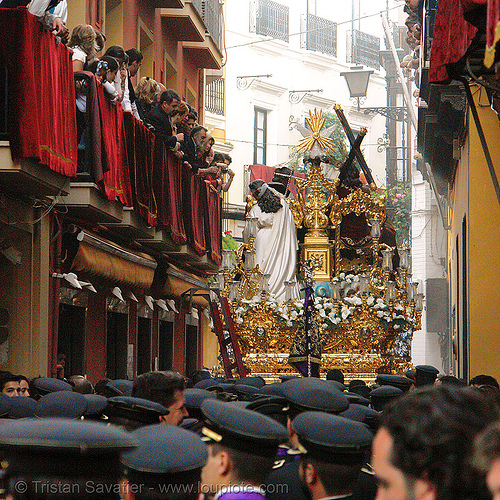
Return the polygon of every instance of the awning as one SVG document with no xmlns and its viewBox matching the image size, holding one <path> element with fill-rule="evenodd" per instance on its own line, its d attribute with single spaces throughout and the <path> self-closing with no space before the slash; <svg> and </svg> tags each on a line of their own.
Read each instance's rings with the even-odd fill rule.
<svg viewBox="0 0 500 500">
<path fill-rule="evenodd" d="M 154 259 L 146 254 L 132 252 L 104 239 L 98 238 L 83 231 L 78 235 L 79 247 L 71 267 L 73 271 L 101 277 L 117 283 L 122 283 L 132 287 L 147 290 L 151 287 L 157 263 Z"/>
</svg>

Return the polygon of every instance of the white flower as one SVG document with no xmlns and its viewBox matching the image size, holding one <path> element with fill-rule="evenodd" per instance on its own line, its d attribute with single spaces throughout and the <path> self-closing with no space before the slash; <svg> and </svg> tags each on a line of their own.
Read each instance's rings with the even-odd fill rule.
<svg viewBox="0 0 500 500">
<path fill-rule="evenodd" d="M 328 315 L 328 318 L 330 319 L 333 323 L 336 318 L 336 316 L 334 312 L 330 312 Z"/>
<path fill-rule="evenodd" d="M 331 321 L 337 325 L 341 322 L 341 319 L 337 317 L 338 318 L 336 318 L 333 320 Z"/>
<path fill-rule="evenodd" d="M 341 312 L 342 318 L 343 320 L 347 319 L 347 318 L 351 313 L 350 309 L 346 307 L 347 308 L 343 308 Z"/>
<path fill-rule="evenodd" d="M 384 316 L 384 312 L 382 311 L 377 311 L 377 313 L 376 313 L 379 318 L 383 318 Z"/>
<path fill-rule="evenodd" d="M 315 307 L 317 310 L 323 309 L 323 308 L 322 304 L 318 303 L 317 304 L 316 302 Z"/>
<path fill-rule="evenodd" d="M 381 298 L 377 298 L 376 301 L 378 304 L 384 304 L 384 300 Z"/>
<path fill-rule="evenodd" d="M 293 323 L 291 321 L 287 321 L 286 325 L 289 327 L 292 327 L 293 325 Z"/>
<path fill-rule="evenodd" d="M 374 304 L 375 300 L 376 299 L 372 296 L 369 296 L 367 300 L 367 304 L 368 306 L 372 306 Z"/>
<path fill-rule="evenodd" d="M 325 330 L 328 326 L 328 324 L 327 323 L 323 323 L 322 326 Z"/>
<path fill-rule="evenodd" d="M 292 320 L 296 320 L 298 316 L 297 312 L 295 311 L 291 311 L 290 315 L 290 319 Z"/>
<path fill-rule="evenodd" d="M 396 330 L 400 329 L 400 325 L 396 324 L 394 326 L 394 330 Z"/>
<path fill-rule="evenodd" d="M 404 309 L 403 305 L 398 303 L 394 307 L 395 310 L 400 311 L 404 311 Z"/>
<path fill-rule="evenodd" d="M 345 273 L 340 273 L 339 276 L 339 278 L 343 280 L 344 278 L 345 280 L 345 275 L 346 277 Z"/>
<path fill-rule="evenodd" d="M 242 319 L 244 318 L 239 317 L 236 319 L 236 323 L 238 324 L 242 324 L 244 320 Z"/>
<path fill-rule="evenodd" d="M 321 309 L 319 312 L 320 317 L 324 318 L 325 316 L 326 318 L 326 313 L 324 309 Z"/>
</svg>

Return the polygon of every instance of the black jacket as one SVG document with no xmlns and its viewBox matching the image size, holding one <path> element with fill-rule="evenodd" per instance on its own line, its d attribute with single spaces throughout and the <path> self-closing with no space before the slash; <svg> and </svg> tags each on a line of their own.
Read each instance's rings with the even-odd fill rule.
<svg viewBox="0 0 500 500">
<path fill-rule="evenodd" d="M 164 142 L 166 146 L 170 148 L 174 148 L 178 139 L 173 135 L 172 127 L 169 116 L 164 112 L 160 106 L 156 106 L 146 116 L 146 122 L 153 127 L 153 131 L 156 137 L 160 139 Z"/>
</svg>

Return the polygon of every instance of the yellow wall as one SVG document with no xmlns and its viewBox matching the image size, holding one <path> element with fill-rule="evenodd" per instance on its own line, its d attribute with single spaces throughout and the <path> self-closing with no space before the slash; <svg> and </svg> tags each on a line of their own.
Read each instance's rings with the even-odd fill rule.
<svg viewBox="0 0 500 500">
<path fill-rule="evenodd" d="M 453 224 L 450 236 L 450 247 L 455 255 L 456 236 L 459 235 L 459 248 L 461 244 L 462 223 L 463 215 L 467 216 L 469 308 L 470 377 L 483 373 L 489 374 L 500 380 L 500 342 L 498 341 L 500 330 L 499 284 L 500 280 L 500 247 L 499 243 L 500 217 L 500 208 L 473 118 L 470 113 L 469 122 L 469 145 L 464 149 L 461 162 L 454 185 L 454 207 Z M 475 97 L 478 112 L 497 175 L 500 177 L 500 156 L 497 149 L 500 144 L 500 130 L 498 117 L 488 106 L 482 107 L 477 106 L 479 98 L 482 105 L 487 105 L 486 93 L 473 86 L 471 90 Z M 456 304 L 456 276 L 452 275 L 451 280 L 454 300 Z"/>
</svg>

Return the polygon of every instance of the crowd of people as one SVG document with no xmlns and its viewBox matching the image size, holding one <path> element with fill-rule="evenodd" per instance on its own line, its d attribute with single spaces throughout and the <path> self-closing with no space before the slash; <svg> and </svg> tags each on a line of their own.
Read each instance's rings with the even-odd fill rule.
<svg viewBox="0 0 500 500">
<path fill-rule="evenodd" d="M 443 500 L 500 498 L 500 389 L 495 378 L 481 374 L 467 382 L 450 376 L 438 377 L 438 369 L 424 365 L 403 375 L 378 375 L 372 386 L 357 378 L 347 382 L 340 370 L 330 370 L 325 379 L 287 376 L 272 384 L 255 375 L 236 379 L 214 378 L 204 369 L 188 379 L 172 371 L 143 373 L 133 381 L 103 379 L 94 385 L 81 375 L 63 379 L 38 377 L 32 380 L 6 372 L 0 373 L 0 448 L 3 486 L 6 497 L 16 499 L 100 499 L 104 498 L 194 500 L 320 500 L 324 499 Z"/>
<path fill-rule="evenodd" d="M 207 128 L 200 124 L 197 111 L 189 104 L 183 100 L 175 90 L 166 88 L 160 83 L 149 77 L 141 77 L 134 89 L 131 81 L 137 74 L 143 59 L 142 53 L 134 48 L 126 50 L 119 46 L 110 46 L 101 57 L 96 56 L 105 48 L 105 36 L 89 25 L 82 24 L 75 26 L 67 46 L 72 50 L 73 68 L 75 72 L 79 150 L 84 150 L 90 137 L 85 128 L 89 126 L 87 115 L 87 105 L 88 81 L 81 77 L 91 73 L 103 88 L 108 99 L 117 106 L 121 106 L 124 112 L 129 112 L 153 132 L 193 175 L 202 176 L 211 192 L 221 195 L 228 191 L 235 174 L 229 167 L 232 161 L 230 155 L 214 152 L 213 148 L 215 141 L 208 132 Z"/>
</svg>

